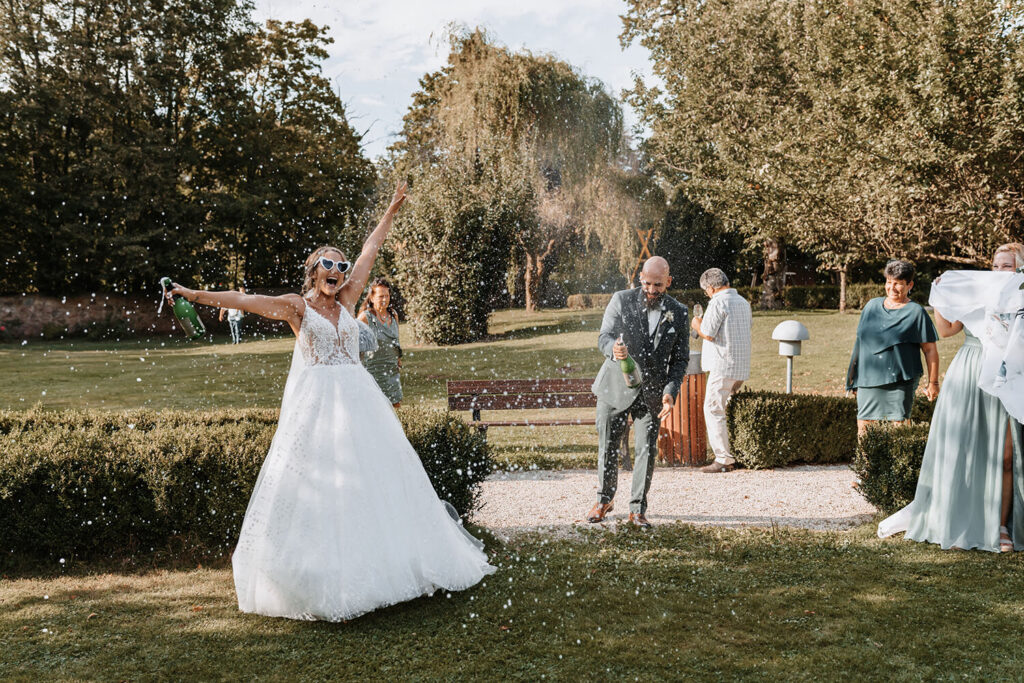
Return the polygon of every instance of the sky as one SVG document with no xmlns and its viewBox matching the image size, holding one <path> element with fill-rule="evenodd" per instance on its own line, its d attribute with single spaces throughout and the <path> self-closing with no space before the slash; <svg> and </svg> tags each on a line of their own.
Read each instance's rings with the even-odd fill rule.
<svg viewBox="0 0 1024 683">
<path fill-rule="evenodd" d="M 632 84 L 634 72 L 650 81 L 651 73 L 646 49 L 635 45 L 624 51 L 619 45 L 620 15 L 626 8 L 621 0 L 257 0 L 254 19 L 300 20 L 308 18 L 318 25 L 327 25 L 334 43 L 327 47 L 331 57 L 323 64 L 324 74 L 341 94 L 352 126 L 363 135 L 363 150 L 372 160 L 383 154 L 401 128 L 401 121 L 423 74 L 439 69 L 446 61 L 448 48 L 443 38 L 450 23 L 484 27 L 496 41 L 512 49 L 553 54 L 576 67 L 584 75 L 602 80 L 615 97 Z M 626 125 L 632 126 L 637 119 L 625 104 Z"/>
</svg>

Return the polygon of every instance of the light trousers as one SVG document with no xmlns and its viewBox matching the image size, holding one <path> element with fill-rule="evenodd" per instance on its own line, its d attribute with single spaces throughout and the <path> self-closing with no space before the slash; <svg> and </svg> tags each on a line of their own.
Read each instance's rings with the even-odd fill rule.
<svg viewBox="0 0 1024 683">
<path fill-rule="evenodd" d="M 606 504 L 612 502 L 616 492 L 618 481 L 618 465 L 624 433 L 628 427 L 628 417 L 632 415 L 635 434 L 635 454 L 629 505 L 630 513 L 647 513 L 648 494 L 651 484 L 657 452 L 657 440 L 660 424 L 659 417 L 651 414 L 641 394 L 629 408 L 620 412 L 599 398 L 596 409 L 596 423 L 598 434 L 598 474 L 599 478 L 598 501 Z"/>
<path fill-rule="evenodd" d="M 715 457 L 715 461 L 726 465 L 734 463 L 736 459 L 731 455 L 726 415 L 726 408 L 729 398 L 743 385 L 743 380 L 739 380 L 728 378 L 712 370 L 709 375 L 706 387 L 705 398 L 703 407 L 707 431 L 707 438 Z"/>
</svg>

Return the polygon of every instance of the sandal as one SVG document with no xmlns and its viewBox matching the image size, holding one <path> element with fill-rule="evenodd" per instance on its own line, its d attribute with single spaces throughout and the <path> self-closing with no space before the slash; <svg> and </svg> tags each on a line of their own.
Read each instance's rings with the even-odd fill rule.
<svg viewBox="0 0 1024 683">
<path fill-rule="evenodd" d="M 1000 535 L 999 542 L 999 553 L 1012 552 L 1014 549 L 1014 544 L 1010 537 L 1008 529 L 1005 525 L 999 528 Z"/>
</svg>

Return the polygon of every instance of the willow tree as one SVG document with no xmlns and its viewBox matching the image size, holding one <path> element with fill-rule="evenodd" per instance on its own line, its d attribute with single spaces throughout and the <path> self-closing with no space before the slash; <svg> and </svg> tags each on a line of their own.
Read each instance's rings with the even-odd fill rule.
<svg viewBox="0 0 1024 683">
<path fill-rule="evenodd" d="M 495 178 L 525 178 L 534 190 L 516 194 L 533 205 L 515 213 L 534 216 L 533 220 L 519 224 L 511 237 L 525 284 L 526 310 L 536 309 L 539 292 L 553 262 L 573 236 L 582 230 L 584 190 L 593 176 L 602 172 L 614 158 L 622 142 L 622 115 L 619 105 L 600 82 L 584 77 L 572 66 L 549 55 L 514 52 L 493 43 L 480 29 L 470 32 L 452 32 L 448 64 L 438 72 L 425 76 L 406 119 L 401 138 L 393 148 L 395 169 L 414 176 L 435 164 L 481 168 L 475 188 L 465 188 L 470 193 L 490 183 L 492 191 L 502 191 Z"/>
<path fill-rule="evenodd" d="M 642 253 L 642 245 L 638 232 L 650 234 L 649 244 L 653 246 L 660 238 L 666 211 L 666 204 L 664 192 L 650 175 L 619 165 L 593 177 L 585 190 L 583 205 L 586 238 L 600 242 L 601 248 L 613 255 L 626 287 L 633 287 L 639 259 Z"/>
</svg>

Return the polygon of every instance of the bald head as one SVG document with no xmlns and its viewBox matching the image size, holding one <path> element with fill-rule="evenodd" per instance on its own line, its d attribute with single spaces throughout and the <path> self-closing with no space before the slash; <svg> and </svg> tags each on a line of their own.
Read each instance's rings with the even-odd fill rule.
<svg viewBox="0 0 1024 683">
<path fill-rule="evenodd" d="M 640 284 L 649 307 L 656 308 L 661 306 L 661 301 L 672 282 L 668 261 L 661 256 L 653 256 L 644 263 L 640 276 Z"/>
<path fill-rule="evenodd" d="M 642 276 L 645 275 L 652 277 L 668 278 L 670 275 L 670 269 L 668 261 L 664 258 L 660 256 L 653 256 L 644 263 L 641 273 Z"/>
</svg>

